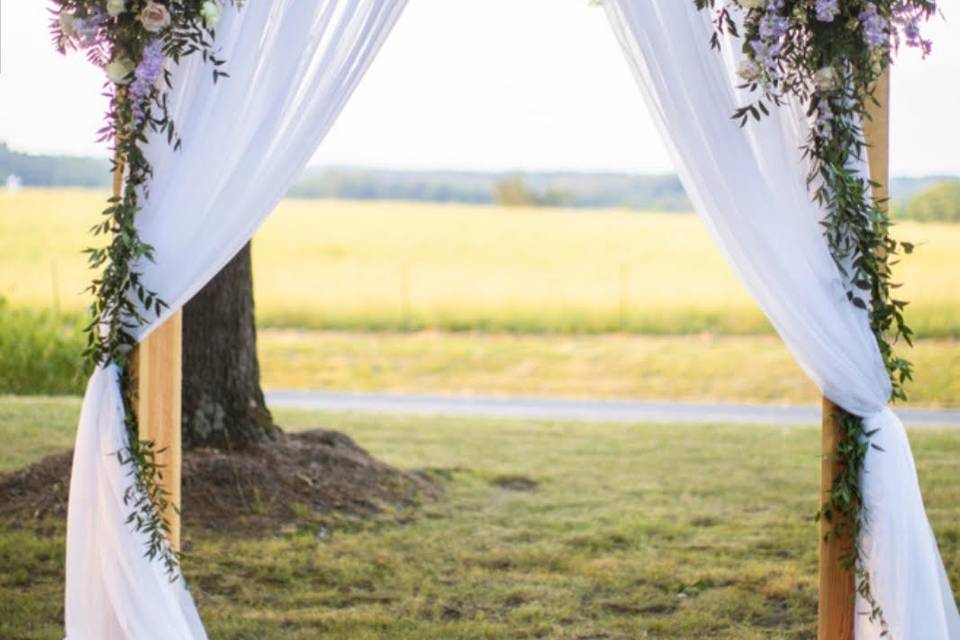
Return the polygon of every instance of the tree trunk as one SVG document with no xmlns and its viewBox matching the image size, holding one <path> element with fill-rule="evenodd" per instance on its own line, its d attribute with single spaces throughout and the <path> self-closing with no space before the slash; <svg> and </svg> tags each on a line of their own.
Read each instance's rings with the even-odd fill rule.
<svg viewBox="0 0 960 640">
<path fill-rule="evenodd" d="M 238 449 L 272 437 L 278 430 L 266 405 L 260 382 L 260 372 L 256 349 L 256 335 L 252 281 L 251 248 L 249 243 L 185 306 L 183 326 L 183 445 L 187 448 L 205 446 Z"/>
</svg>

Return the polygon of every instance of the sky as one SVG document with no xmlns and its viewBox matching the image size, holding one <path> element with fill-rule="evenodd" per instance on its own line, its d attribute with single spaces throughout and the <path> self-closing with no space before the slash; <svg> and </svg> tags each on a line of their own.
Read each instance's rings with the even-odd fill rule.
<svg viewBox="0 0 960 640">
<path fill-rule="evenodd" d="M 351 165 L 406 169 L 626 171 L 643 173 L 672 171 L 671 162 L 647 113 L 601 8 L 590 6 L 588 0 L 409 0 L 408 7 L 311 165 Z M 103 156 L 106 152 L 94 139 L 103 117 L 102 73 L 75 53 L 65 58 L 53 51 L 47 31 L 47 3 L 42 0 L 4 0 L 0 5 L 0 140 L 26 152 Z M 960 0 L 940 0 L 947 20 L 928 25 L 927 32 L 935 41 L 935 55 L 923 61 L 915 51 L 904 51 L 893 72 L 891 160 L 894 175 L 960 174 Z"/>
</svg>

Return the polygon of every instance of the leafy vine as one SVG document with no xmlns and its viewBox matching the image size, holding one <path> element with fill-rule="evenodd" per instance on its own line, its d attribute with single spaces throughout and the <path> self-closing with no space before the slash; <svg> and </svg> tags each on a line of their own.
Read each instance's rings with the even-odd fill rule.
<svg viewBox="0 0 960 640">
<path fill-rule="evenodd" d="M 147 315 L 160 314 L 167 305 L 156 292 L 146 288 L 135 265 L 153 258 L 153 248 L 140 238 L 135 219 L 149 193 L 152 170 L 144 150 L 150 136 L 162 136 L 177 150 L 181 143 L 166 100 L 172 77 L 170 68 L 186 56 L 199 54 L 213 69 L 213 81 L 228 75 L 220 69 L 225 62 L 216 56 L 214 44 L 215 30 L 222 13 L 222 4 L 215 0 L 53 0 L 51 32 L 58 51 L 83 50 L 90 62 L 106 71 L 105 91 L 110 103 L 98 141 L 112 146 L 115 193 L 109 200 L 101 221 L 90 229 L 94 235 L 110 237 L 108 245 L 86 250 L 89 266 L 99 273 L 88 289 L 95 299 L 90 307 L 85 356 L 95 366 L 116 365 L 121 371 L 120 381 L 124 402 L 129 446 L 116 454 L 120 463 L 130 468 L 131 484 L 123 497 L 131 511 L 126 522 L 147 536 L 147 557 L 162 560 L 172 581 L 179 577 L 180 554 L 169 545 L 170 523 L 165 514 L 170 504 L 154 442 L 140 438 L 134 403 L 135 385 L 129 366 L 129 353 L 136 343 L 135 330 L 149 322 Z"/>
<path fill-rule="evenodd" d="M 921 35 L 920 23 L 936 13 L 935 0 L 693 0 L 700 10 L 711 10 L 714 27 L 710 45 L 719 50 L 721 35 L 742 37 L 743 62 L 738 72 L 742 85 L 757 97 L 731 114 L 744 127 L 751 119 L 760 120 L 788 98 L 805 105 L 813 126 L 802 150 L 811 167 L 807 180 L 813 200 L 827 212 L 821 225 L 832 256 L 847 285 L 847 297 L 854 306 L 865 310 L 891 381 L 892 399 L 905 399 L 904 383 L 912 377 L 912 363 L 896 354 L 895 347 L 900 340 L 910 344 L 912 333 L 902 313 L 908 303 L 895 297 L 892 269 L 898 255 L 911 253 L 914 245 L 893 239 L 885 202 L 873 198 L 873 190 L 881 187 L 859 172 L 852 161 L 864 159 L 867 148 L 862 124 L 870 119 L 869 106 L 876 103 L 875 89 L 900 44 L 920 48 L 926 56 L 933 45 Z M 843 411 L 835 454 L 842 468 L 817 516 L 832 524 L 831 533 L 850 542 L 840 564 L 855 573 L 857 591 L 870 606 L 870 619 L 880 625 L 884 636 L 889 632 L 881 607 L 873 595 L 859 536 L 869 517 L 862 505 L 860 478 L 871 437 L 860 418 Z"/>
</svg>

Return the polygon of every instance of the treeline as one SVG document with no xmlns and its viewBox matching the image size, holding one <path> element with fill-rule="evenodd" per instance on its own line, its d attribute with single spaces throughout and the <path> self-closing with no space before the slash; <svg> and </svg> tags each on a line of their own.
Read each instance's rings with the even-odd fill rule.
<svg viewBox="0 0 960 640">
<path fill-rule="evenodd" d="M 894 214 L 898 218 L 922 221 L 959 223 L 960 219 L 960 179 L 949 179 L 934 184 L 921 191 L 903 203 L 895 204 L 893 208 Z"/>
<path fill-rule="evenodd" d="M 509 206 L 554 206 L 592 208 L 618 207 L 666 211 L 689 211 L 691 206 L 677 177 L 673 175 L 639 175 L 608 173 L 538 172 L 523 174 L 508 172 L 427 171 L 403 171 L 354 168 L 308 168 L 288 193 L 291 197 L 497 204 Z M 19 153 L 0 142 L 0 186 L 13 174 L 24 187 L 77 187 L 108 188 L 110 183 L 110 166 L 107 160 L 62 156 L 44 156 Z"/>
<path fill-rule="evenodd" d="M 293 197 L 344 198 L 366 200 L 392 200 L 494 204 L 509 206 L 555 206 L 585 208 L 619 207 L 663 211 L 690 211 L 692 207 L 676 175 L 642 175 L 611 173 L 538 172 L 525 173 L 505 172 L 405 171 L 352 168 L 314 168 L 307 170 L 290 192 Z"/>
<path fill-rule="evenodd" d="M 288 193 L 291 197 L 372 200 L 387 200 L 497 204 L 505 206 L 545 206 L 584 208 L 621 208 L 661 211 L 689 211 L 693 208 L 676 175 L 645 175 L 621 173 L 412 171 L 354 168 L 308 168 Z M 0 185 L 4 185 L 12 174 L 21 185 L 29 187 L 75 187 L 108 188 L 110 164 L 107 160 L 64 156 L 44 156 L 19 153 L 0 142 Z M 918 178 L 894 178 L 891 182 L 892 208 L 896 217 L 922 220 L 960 222 L 960 178 L 945 176 L 930 176 Z"/>
<path fill-rule="evenodd" d="M 21 153 L 12 150 L 4 143 L 0 142 L 0 185 L 5 184 L 10 176 L 15 176 L 23 186 L 44 187 L 62 186 L 67 187 L 108 188 L 110 184 L 110 163 L 105 160 L 78 157 L 33 155 Z"/>
</svg>

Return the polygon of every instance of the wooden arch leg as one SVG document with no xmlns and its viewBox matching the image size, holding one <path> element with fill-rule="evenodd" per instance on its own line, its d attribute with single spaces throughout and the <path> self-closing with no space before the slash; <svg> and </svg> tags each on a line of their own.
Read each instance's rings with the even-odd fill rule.
<svg viewBox="0 0 960 640">
<path fill-rule="evenodd" d="M 853 572 L 841 568 L 840 560 L 848 552 L 850 541 L 837 539 L 832 536 L 824 537 L 830 530 L 830 525 L 821 520 L 820 531 L 818 640 L 852 640 L 854 636 L 855 602 L 855 577 Z M 870 171 L 871 179 L 880 186 L 875 188 L 874 197 L 885 204 L 888 195 L 889 173 L 889 70 L 879 80 L 875 95 L 880 105 L 870 105 L 871 120 L 863 124 L 869 151 Z M 840 471 L 840 465 L 836 463 L 834 452 L 839 435 L 839 408 L 824 397 L 823 402 L 822 434 L 821 503 L 826 500 L 834 479 Z"/>
<path fill-rule="evenodd" d="M 179 510 L 181 500 L 182 434 L 181 430 L 182 396 L 182 309 L 173 315 L 135 348 L 131 364 L 134 368 L 137 391 L 134 407 L 138 418 L 140 439 L 153 441 L 162 477 L 160 483 L 167 491 L 170 505 L 164 514 L 171 527 L 171 545 L 179 551 L 181 538 L 181 522 Z"/>
</svg>

